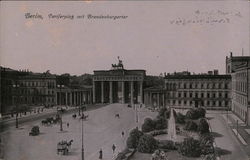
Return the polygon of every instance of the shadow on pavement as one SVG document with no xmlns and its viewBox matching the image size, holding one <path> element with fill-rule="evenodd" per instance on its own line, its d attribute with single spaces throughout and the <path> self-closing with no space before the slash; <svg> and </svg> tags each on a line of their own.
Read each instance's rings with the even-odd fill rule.
<svg viewBox="0 0 250 160">
<path fill-rule="evenodd" d="M 215 132 L 211 132 L 211 135 L 216 138 L 217 137 L 223 137 L 223 135 L 219 133 Z"/>
<path fill-rule="evenodd" d="M 77 148 L 71 148 L 71 149 L 66 156 L 72 156 L 79 155 L 79 152 L 76 152 Z"/>
<path fill-rule="evenodd" d="M 219 156 L 220 154 L 220 156 L 223 155 L 232 154 L 232 152 L 228 150 L 217 147 L 215 149 Z"/>
<path fill-rule="evenodd" d="M 215 118 L 214 117 L 206 117 L 207 120 L 211 120 Z"/>
</svg>

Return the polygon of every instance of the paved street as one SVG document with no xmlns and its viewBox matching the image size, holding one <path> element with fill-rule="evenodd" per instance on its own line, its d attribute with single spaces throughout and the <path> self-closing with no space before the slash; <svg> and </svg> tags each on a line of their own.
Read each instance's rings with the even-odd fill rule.
<svg viewBox="0 0 250 160">
<path fill-rule="evenodd" d="M 243 147 L 239 140 L 236 139 L 236 137 L 230 128 L 230 126 L 228 126 L 225 120 L 222 116 L 222 112 L 220 111 L 208 111 L 207 117 L 209 120 L 210 125 L 212 129 L 212 131 L 215 137 L 215 141 L 217 146 L 217 150 L 220 156 L 220 159 L 225 160 L 248 160 L 248 157 L 246 153 L 243 149 Z"/>
<path fill-rule="evenodd" d="M 69 160 L 81 160 L 81 122 L 78 117 L 74 120 L 71 114 L 63 116 L 63 123 L 64 132 L 59 132 L 60 126 L 58 125 L 54 125 L 49 127 L 41 126 L 40 120 L 25 123 L 20 128 L 22 129 L 13 129 L 1 134 L 5 145 L 5 160 L 18 160 L 16 159 L 24 160 L 46 160 L 50 159 L 57 160 L 55 159 Z M 89 114 L 89 119 L 84 122 L 84 137 L 85 159 L 90 160 L 97 160 L 99 155 L 98 152 L 102 147 L 103 153 L 103 160 L 111 160 L 113 156 L 115 155 L 124 148 L 126 138 L 130 129 L 136 126 L 135 119 L 135 113 L 133 108 L 129 108 L 125 105 L 121 104 L 113 104 L 94 110 L 88 111 L 84 114 Z M 70 140 L 73 139 L 71 151 L 67 156 L 59 155 L 56 154 L 57 142 L 64 140 Z M 139 124 L 142 123 L 142 119 L 144 119 L 146 115 L 153 117 L 156 113 L 147 110 L 143 108 L 138 110 L 139 120 Z M 40 127 L 41 135 L 32 137 L 28 135 L 29 132 L 34 125 L 39 125 Z M 111 148 L 113 144 L 117 145 L 115 154 L 113 154 Z M 120 118 L 115 118 L 115 114 L 120 113 Z M 120 132 L 125 131 L 125 135 L 123 138 Z M 69 122 L 69 126 L 67 129 L 66 123 Z"/>
</svg>

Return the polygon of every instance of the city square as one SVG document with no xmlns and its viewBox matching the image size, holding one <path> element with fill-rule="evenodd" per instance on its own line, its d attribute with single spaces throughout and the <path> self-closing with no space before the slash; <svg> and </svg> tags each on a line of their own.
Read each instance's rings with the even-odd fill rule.
<svg viewBox="0 0 250 160">
<path fill-rule="evenodd" d="M 1 1 L 0 28 L 0 84 L 0 160 L 250 160 L 250 56 L 249 3 L 244 1 L 212 1 L 197 2 L 187 1 L 88 1 L 57 2 L 51 1 Z"/>
</svg>

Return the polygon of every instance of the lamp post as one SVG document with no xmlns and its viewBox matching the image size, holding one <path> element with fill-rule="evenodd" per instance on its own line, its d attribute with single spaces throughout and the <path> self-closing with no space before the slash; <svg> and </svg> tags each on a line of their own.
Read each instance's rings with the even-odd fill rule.
<svg viewBox="0 0 250 160">
<path fill-rule="evenodd" d="M 59 97 L 59 104 L 62 105 L 62 98 L 61 89 L 65 86 L 63 85 L 57 85 L 57 86 L 60 90 L 59 95 L 60 99 Z M 60 115 L 60 131 L 63 131 L 62 120 L 62 115 L 61 111 L 62 113 L 62 108 L 60 112 L 59 110 L 58 113 L 61 113 L 57 115 Z"/>
<path fill-rule="evenodd" d="M 83 121 L 84 116 L 83 118 L 84 115 L 84 111 L 86 107 L 84 106 L 81 107 L 82 116 L 81 114 L 82 118 L 82 152 L 81 157 L 82 155 L 82 160 L 84 160 L 84 131 L 83 128 L 84 130 Z"/>
<path fill-rule="evenodd" d="M 18 128 L 18 109 L 17 99 L 19 100 L 19 98 L 18 94 L 20 93 L 18 93 L 17 92 L 17 88 L 21 87 L 17 84 L 15 84 L 14 83 L 13 88 L 15 88 L 15 94 L 16 92 L 17 94 L 16 94 L 18 98 L 16 98 L 15 100 L 16 112 L 16 128 Z M 18 100 L 18 104 L 19 102 Z"/>
</svg>

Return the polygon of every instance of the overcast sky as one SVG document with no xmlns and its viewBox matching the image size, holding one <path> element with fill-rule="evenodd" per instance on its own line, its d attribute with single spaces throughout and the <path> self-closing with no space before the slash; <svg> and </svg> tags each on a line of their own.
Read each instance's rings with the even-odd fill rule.
<svg viewBox="0 0 250 160">
<path fill-rule="evenodd" d="M 43 72 L 47 70 L 57 74 L 67 73 L 80 75 L 86 73 L 93 73 L 93 70 L 106 69 L 110 69 L 112 63 L 117 63 L 117 55 L 122 60 L 126 69 L 145 69 L 149 75 L 158 75 L 162 72 L 170 72 L 187 70 L 195 73 L 207 72 L 208 70 L 219 69 L 219 73 L 225 73 L 225 58 L 231 50 L 234 55 L 242 55 L 242 47 L 243 49 L 243 54 L 249 56 L 249 14 L 249 6 L 248 2 L 240 1 L 215 1 L 211 2 L 173 1 L 140 1 L 134 2 L 130 1 L 106 2 L 1 2 L 0 27 L 0 62 L 2 66 L 9 67 L 15 69 L 27 69 L 37 72 Z M 119 19 L 115 20 L 109 19 L 77 19 L 75 15 L 84 15 L 120 15 L 129 16 L 125 19 Z M 72 14 L 75 16 L 73 20 L 68 19 L 62 20 L 48 19 L 50 13 L 55 15 L 59 14 L 66 15 Z M 40 14 L 43 16 L 43 20 L 39 19 L 25 19 L 25 13 Z M 184 25 L 177 21 L 184 20 L 201 20 L 196 23 L 189 22 Z"/>
</svg>

